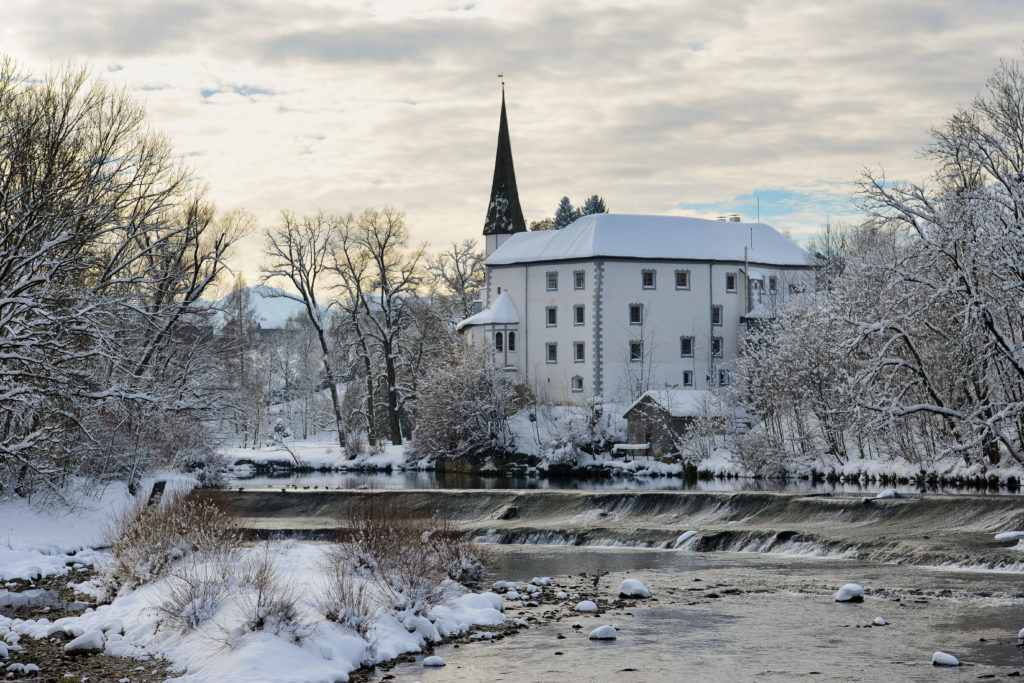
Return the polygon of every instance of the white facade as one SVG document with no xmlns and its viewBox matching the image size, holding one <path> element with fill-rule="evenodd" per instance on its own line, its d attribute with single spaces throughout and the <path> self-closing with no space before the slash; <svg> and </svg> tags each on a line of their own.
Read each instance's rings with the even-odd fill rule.
<svg viewBox="0 0 1024 683">
<path fill-rule="evenodd" d="M 806 284 L 807 262 L 803 250 L 769 226 L 673 217 L 593 214 L 559 231 L 515 234 L 487 254 L 486 310 L 459 325 L 472 342 L 489 345 L 501 365 L 514 368 L 543 402 L 578 403 L 597 396 L 610 400 L 627 400 L 651 389 L 704 389 L 729 383 L 732 360 L 737 356 L 741 318 L 757 304 Z"/>
</svg>

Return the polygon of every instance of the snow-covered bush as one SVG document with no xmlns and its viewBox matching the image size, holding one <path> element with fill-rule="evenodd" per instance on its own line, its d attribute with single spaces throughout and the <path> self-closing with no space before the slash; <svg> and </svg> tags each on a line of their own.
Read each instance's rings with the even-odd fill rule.
<svg viewBox="0 0 1024 683">
<path fill-rule="evenodd" d="M 111 595 L 121 588 L 133 588 L 164 576 L 173 563 L 192 553 L 203 558 L 215 559 L 230 554 L 238 543 L 239 536 L 231 517 L 209 498 L 195 493 L 185 494 L 166 494 L 159 503 L 148 505 L 146 499 L 140 497 L 116 516 L 104 537 L 112 555 L 100 565 L 102 583 Z"/>
<path fill-rule="evenodd" d="M 386 502 L 369 497 L 349 507 L 341 522 L 344 529 L 341 539 L 329 553 L 330 561 L 342 571 L 350 571 L 359 577 L 373 580 L 378 584 L 380 608 L 422 614 L 453 597 L 459 583 L 478 584 L 483 574 L 482 561 L 462 532 L 457 532 L 446 519 L 413 516 L 409 511 Z"/>
<path fill-rule="evenodd" d="M 380 613 L 379 601 L 375 598 L 366 580 L 355 575 L 348 564 L 327 561 L 323 569 L 323 583 L 320 587 L 317 603 L 320 610 L 326 619 L 351 629 L 364 638 Z"/>
<path fill-rule="evenodd" d="M 508 416 L 516 411 L 525 393 L 515 374 L 496 367 L 490 353 L 455 339 L 420 378 L 414 412 L 416 426 L 413 434 L 412 453 L 419 457 L 433 457 L 441 459 L 476 458 L 512 452 L 515 446 L 508 424 Z"/>
<path fill-rule="evenodd" d="M 201 627 L 213 617 L 223 603 L 233 582 L 234 553 L 223 553 L 213 557 L 198 555 L 187 557 L 174 564 L 168 573 L 163 586 L 164 598 L 157 608 L 171 626 L 183 634 Z"/>
<path fill-rule="evenodd" d="M 295 641 L 300 640 L 304 630 L 298 607 L 298 593 L 294 584 L 280 572 L 274 560 L 273 545 L 264 542 L 256 551 L 249 554 L 241 565 L 241 586 L 237 601 L 243 615 L 242 627 L 249 631 L 267 631 L 276 634 L 288 633 Z"/>
</svg>

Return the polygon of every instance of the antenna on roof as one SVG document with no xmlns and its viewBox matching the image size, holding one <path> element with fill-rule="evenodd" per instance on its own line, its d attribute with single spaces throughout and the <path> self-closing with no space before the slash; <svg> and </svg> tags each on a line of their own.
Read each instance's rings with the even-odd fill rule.
<svg viewBox="0 0 1024 683">
<path fill-rule="evenodd" d="M 499 73 L 497 76 L 497 78 L 501 80 L 501 84 L 503 88 L 505 84 L 503 73 Z"/>
</svg>

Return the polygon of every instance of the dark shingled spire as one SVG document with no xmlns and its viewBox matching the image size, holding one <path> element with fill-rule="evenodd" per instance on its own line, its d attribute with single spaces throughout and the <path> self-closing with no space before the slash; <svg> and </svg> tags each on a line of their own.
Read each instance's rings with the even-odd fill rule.
<svg viewBox="0 0 1024 683">
<path fill-rule="evenodd" d="M 504 92 L 503 87 L 499 133 L 491 193 L 483 233 L 484 235 L 499 234 L 509 234 L 527 231 L 518 195 L 513 164 L 506 112 Z"/>
</svg>

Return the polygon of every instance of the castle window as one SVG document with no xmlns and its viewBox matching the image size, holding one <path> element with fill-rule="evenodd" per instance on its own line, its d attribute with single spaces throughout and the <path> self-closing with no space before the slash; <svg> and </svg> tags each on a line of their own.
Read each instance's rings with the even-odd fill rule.
<svg viewBox="0 0 1024 683">
<path fill-rule="evenodd" d="M 689 387 L 693 387 L 693 372 L 690 370 L 684 370 L 682 374 L 682 380 L 683 386 Z"/>
<path fill-rule="evenodd" d="M 553 327 L 557 326 L 557 307 L 546 307 L 546 327 Z"/>
<path fill-rule="evenodd" d="M 711 308 L 711 319 L 712 325 L 722 325 L 722 305 L 713 305 Z"/>
<path fill-rule="evenodd" d="M 690 274 L 688 270 L 677 270 L 675 273 L 675 288 L 678 290 L 688 290 L 690 287 Z"/>
<path fill-rule="evenodd" d="M 737 273 L 726 273 L 726 292 L 736 292 L 737 284 Z"/>
<path fill-rule="evenodd" d="M 712 352 L 713 356 L 718 357 L 722 357 L 723 353 L 723 343 L 721 337 L 712 337 Z"/>
<path fill-rule="evenodd" d="M 730 378 L 728 370 L 721 369 L 718 373 L 718 382 L 719 386 L 728 386 L 730 382 Z"/>
<path fill-rule="evenodd" d="M 557 363 L 557 343 L 553 342 L 546 343 L 546 363 L 553 364 Z"/>
<path fill-rule="evenodd" d="M 642 289 L 656 289 L 656 270 L 642 270 Z"/>
<path fill-rule="evenodd" d="M 777 292 L 777 278 L 774 276 L 770 276 L 768 286 L 769 292 L 773 294 Z"/>
<path fill-rule="evenodd" d="M 629 304 L 629 325 L 642 325 L 643 321 L 643 304 Z"/>
<path fill-rule="evenodd" d="M 579 270 L 574 272 L 574 290 L 581 290 L 585 289 L 585 271 Z"/>
<path fill-rule="evenodd" d="M 574 325 L 585 325 L 585 306 L 581 304 L 574 306 Z"/>
<path fill-rule="evenodd" d="M 691 357 L 694 355 L 693 346 L 694 340 L 692 336 L 684 336 L 680 338 L 680 347 L 681 357 Z"/>
<path fill-rule="evenodd" d="M 574 342 L 573 346 L 574 348 L 574 363 L 581 363 L 585 362 L 585 342 Z"/>
<path fill-rule="evenodd" d="M 495 350 L 500 352 L 504 350 L 503 347 L 503 333 L 498 331 L 495 335 Z"/>
<path fill-rule="evenodd" d="M 514 331 L 510 331 L 508 334 L 508 342 L 507 347 L 509 352 L 513 352 L 516 351 L 516 335 Z"/>
<path fill-rule="evenodd" d="M 571 391 L 575 393 L 579 393 L 583 391 L 583 380 L 582 376 L 577 375 L 572 377 L 571 382 Z"/>
<path fill-rule="evenodd" d="M 546 272 L 546 291 L 557 291 L 558 287 L 558 273 L 554 271 Z"/>
<path fill-rule="evenodd" d="M 629 358 L 630 362 L 640 362 L 643 358 L 643 342 L 634 340 L 630 342 L 629 349 Z"/>
</svg>

